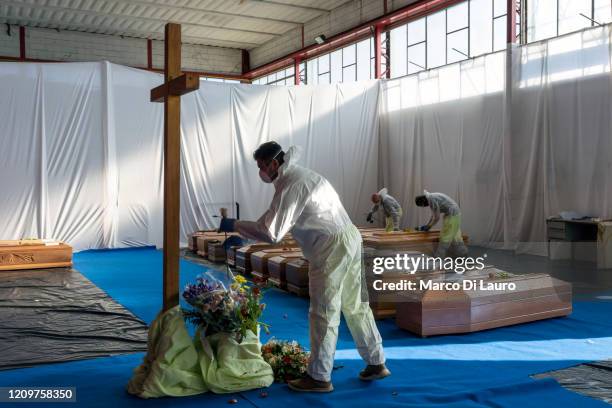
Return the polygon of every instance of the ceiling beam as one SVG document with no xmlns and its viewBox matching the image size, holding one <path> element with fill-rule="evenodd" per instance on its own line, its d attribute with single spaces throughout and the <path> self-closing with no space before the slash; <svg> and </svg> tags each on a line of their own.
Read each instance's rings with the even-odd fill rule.
<svg viewBox="0 0 612 408">
<path fill-rule="evenodd" d="M 163 24 L 167 23 L 167 21 L 163 19 L 147 17 L 140 17 L 115 13 L 99 12 L 91 9 L 87 10 L 66 7 L 46 5 L 36 5 L 29 3 L 25 3 L 18 1 L 3 0 L 3 4 L 24 8 L 38 10 L 58 11 L 76 13 L 96 17 L 111 16 L 120 19 L 135 21 L 145 21 Z M 232 28 L 195 23 L 190 23 L 185 21 L 173 20 L 175 22 L 187 27 L 195 27 L 238 32 L 243 33 L 273 37 L 277 37 L 283 34 L 277 33 Z"/>
<path fill-rule="evenodd" d="M 65 21 L 36 19 L 25 17 L 0 17 L 0 22 L 15 25 L 22 25 L 43 28 L 93 33 L 137 38 L 142 39 L 150 38 L 163 41 L 163 33 L 159 32 L 147 32 L 147 33 L 128 30 L 120 29 L 106 25 L 98 25 L 94 26 L 83 24 L 66 23 Z M 234 48 L 247 49 L 259 46 L 261 44 L 242 41 L 236 41 L 212 38 L 208 38 L 188 36 L 184 36 L 183 44 L 191 44 L 215 46 L 229 48 Z M 80 27 L 78 28 L 68 28 L 70 27 Z"/>
<path fill-rule="evenodd" d="M 154 7 L 159 9 L 188 11 L 196 13 L 240 18 L 245 19 L 255 20 L 258 22 L 268 22 L 289 25 L 292 27 L 299 26 L 303 23 L 302 21 L 284 20 L 266 17 L 260 17 L 252 15 L 236 13 L 214 10 L 206 8 L 200 8 L 185 6 L 177 6 L 157 1 L 157 0 L 150 1 L 146 0 L 130 0 L 126 4 L 125 0 L 99 0 L 103 3 L 111 3 L 128 5 L 131 4 L 137 4 L 149 7 Z"/>
<path fill-rule="evenodd" d="M 276 6 L 281 6 L 310 11 L 315 12 L 322 14 L 323 13 L 327 13 L 331 12 L 331 9 L 326 9 L 307 6 L 303 6 L 294 4 L 285 3 L 280 1 L 272 0 L 245 0 L 245 3 L 248 2 L 268 4 Z"/>
</svg>

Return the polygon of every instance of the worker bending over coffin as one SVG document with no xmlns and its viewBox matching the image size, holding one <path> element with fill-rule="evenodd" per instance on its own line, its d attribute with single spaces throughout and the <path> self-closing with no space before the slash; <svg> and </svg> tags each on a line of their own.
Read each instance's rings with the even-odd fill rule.
<svg viewBox="0 0 612 408">
<path fill-rule="evenodd" d="M 403 212 L 401 206 L 395 198 L 388 194 L 388 189 L 384 188 L 377 193 L 372 194 L 371 199 L 374 204 L 367 218 L 367 222 L 373 223 L 373 214 L 379 210 L 381 206 L 385 216 L 386 232 L 399 231 L 400 227 L 400 221 Z"/>
<path fill-rule="evenodd" d="M 315 172 L 297 165 L 299 149 L 292 146 L 285 154 L 279 144 L 271 141 L 261 145 L 254 153 L 262 182 L 274 184 L 275 193 L 269 208 L 256 222 L 235 220 L 226 218 L 221 221 L 220 231 L 236 231 L 249 238 L 278 244 L 289 231 L 298 243 L 309 263 L 309 285 L 310 301 L 309 316 L 311 353 L 306 378 L 289 381 L 289 387 L 296 391 L 319 392 L 329 392 L 333 390 L 331 379 L 341 313 L 343 313 L 360 355 L 367 362 L 367 367 L 359 375 L 362 380 L 371 380 L 383 378 L 391 374 L 386 367 L 381 338 L 368 303 L 361 300 L 362 279 L 361 270 L 362 242 L 359 231 L 352 223 L 332 185 L 323 177 Z"/>
<path fill-rule="evenodd" d="M 436 253 L 434 255 L 437 257 L 445 257 L 451 249 L 450 255 L 458 257 L 467 255 L 467 249 L 463 241 L 461 230 L 461 214 L 460 209 L 456 202 L 446 195 L 442 193 L 430 193 L 425 190 L 423 195 L 415 197 L 415 204 L 420 207 L 430 207 L 432 214 L 429 221 L 426 225 L 416 228 L 420 231 L 428 231 L 440 220 L 440 214 L 443 214 L 443 224 Z"/>
</svg>

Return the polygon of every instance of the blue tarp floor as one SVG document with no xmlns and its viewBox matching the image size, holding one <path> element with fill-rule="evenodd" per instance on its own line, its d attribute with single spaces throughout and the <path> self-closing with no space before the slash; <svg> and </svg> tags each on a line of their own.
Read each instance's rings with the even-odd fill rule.
<svg viewBox="0 0 612 408">
<path fill-rule="evenodd" d="M 284 385 L 275 384 L 267 390 L 268 397 L 262 398 L 259 391 L 224 395 L 204 394 L 194 397 L 141 400 L 126 393 L 125 388 L 133 370 L 141 361 L 144 353 L 140 353 L 34 367 L 0 372 L 0 387 L 65 386 L 76 387 L 77 405 L 85 407 L 114 407 L 127 406 L 150 407 L 168 406 L 187 407 L 226 407 L 230 398 L 239 400 L 235 406 L 250 407 L 390 407 L 401 406 L 435 407 L 608 407 L 604 402 L 568 391 L 551 379 L 535 380 L 530 375 L 566 367 L 583 362 L 610 358 L 612 354 L 612 301 L 604 299 L 575 302 L 572 316 L 463 335 L 440 336 L 422 339 L 397 328 L 391 319 L 378 322 L 392 376 L 382 381 L 367 383 L 357 380 L 357 374 L 363 366 L 346 326 L 341 324 L 333 379 L 335 390 L 332 394 L 295 394 Z M 75 254 L 75 268 L 139 317 L 150 323 L 161 308 L 161 252 L 151 248 L 141 249 L 90 251 Z M 265 295 L 266 310 L 263 320 L 271 324 L 272 336 L 280 339 L 295 340 L 308 347 L 308 301 L 277 290 L 268 290 Z M 181 264 L 181 285 L 186 284 L 205 271 L 205 267 L 183 260 Z M 26 407 L 25 402 L 15 406 Z M 47 402 L 44 407 L 55 405 Z"/>
</svg>

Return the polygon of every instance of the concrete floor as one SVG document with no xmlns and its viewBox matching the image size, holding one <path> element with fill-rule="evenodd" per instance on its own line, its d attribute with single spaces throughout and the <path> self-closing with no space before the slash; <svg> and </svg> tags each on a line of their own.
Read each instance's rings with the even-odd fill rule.
<svg viewBox="0 0 612 408">
<path fill-rule="evenodd" d="M 545 256 L 516 254 L 512 251 L 491 249 L 482 247 L 470 246 L 470 255 L 475 257 L 487 254 L 487 263 L 505 271 L 516 274 L 539 273 L 547 273 L 556 278 L 572 283 L 575 298 L 588 299 L 602 298 L 612 299 L 612 269 L 597 269 L 597 263 L 577 260 L 551 260 Z"/>
</svg>

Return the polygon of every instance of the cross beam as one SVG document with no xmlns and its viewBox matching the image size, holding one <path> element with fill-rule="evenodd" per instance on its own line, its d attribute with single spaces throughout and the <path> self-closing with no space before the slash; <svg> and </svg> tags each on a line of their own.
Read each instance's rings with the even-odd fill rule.
<svg viewBox="0 0 612 408">
<path fill-rule="evenodd" d="M 165 83 L 151 90 L 151 102 L 164 102 L 164 196 L 163 259 L 163 309 L 167 310 L 179 304 L 179 272 L 180 196 L 180 95 L 199 89 L 199 78 L 195 74 L 181 74 L 181 25 L 169 22 L 165 27 L 165 65 L 164 69 Z"/>
</svg>

